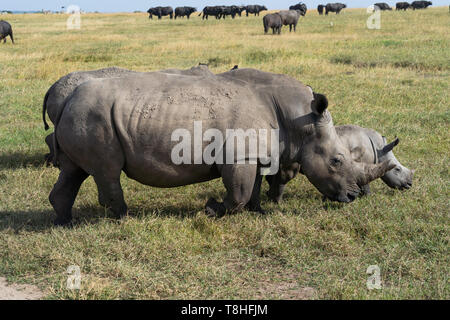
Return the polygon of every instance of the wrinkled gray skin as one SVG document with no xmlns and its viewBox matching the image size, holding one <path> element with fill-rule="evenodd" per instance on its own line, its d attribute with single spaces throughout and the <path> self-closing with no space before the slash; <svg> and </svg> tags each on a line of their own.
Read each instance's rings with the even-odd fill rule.
<svg viewBox="0 0 450 320">
<path fill-rule="evenodd" d="M 92 79 L 103 78 L 111 78 L 124 76 L 134 74 L 139 74 L 139 72 L 129 70 L 116 67 L 110 67 L 97 70 L 72 72 L 62 77 L 50 87 L 45 96 L 43 104 L 43 119 L 45 130 L 50 129 L 46 120 L 46 113 L 47 113 L 52 123 L 56 123 L 59 118 L 64 106 L 66 100 L 73 92 L 78 85 Z M 213 75 L 209 70 L 207 66 L 201 65 L 186 70 L 170 69 L 158 71 L 160 72 L 181 74 L 194 75 Z M 45 138 L 50 151 L 45 157 L 48 166 L 53 162 L 54 153 L 53 148 L 53 140 L 54 134 L 52 133 Z"/>
<path fill-rule="evenodd" d="M 79 85 L 65 103 L 63 112 L 55 125 L 55 156 L 61 170 L 58 180 L 50 194 L 49 199 L 57 214 L 56 225 L 63 225 L 71 222 L 71 209 L 81 184 L 89 175 L 93 176 L 99 191 L 99 201 L 119 217 L 128 213 L 120 183 L 120 177 L 122 170 L 132 179 L 144 184 L 157 187 L 176 187 L 210 180 L 221 177 L 227 191 L 224 201 L 220 203 L 211 198 L 206 205 L 208 215 L 217 216 L 238 212 L 247 204 L 250 209 L 261 211 L 259 198 L 261 181 L 260 164 L 236 164 L 236 159 L 234 164 L 174 164 L 171 159 L 172 148 L 180 142 L 171 140 L 174 129 L 185 128 L 193 136 L 193 122 L 201 120 L 203 132 L 211 128 L 217 129 L 225 136 L 226 129 L 279 129 L 280 160 L 283 165 L 298 162 L 309 180 L 330 199 L 345 202 L 353 201 L 361 191 L 360 187 L 381 176 L 394 167 L 389 162 L 367 165 L 353 161 L 348 150 L 339 139 L 329 113 L 326 109 L 328 104 L 325 96 L 313 93 L 312 89 L 289 77 L 250 69 L 238 69 L 214 76 L 173 74 L 162 72 L 129 75 L 118 78 L 93 79 Z M 210 142 L 203 142 L 203 150 Z M 227 157 L 225 148 L 223 158 Z"/>
<path fill-rule="evenodd" d="M 269 30 L 269 28 L 272 28 L 273 34 L 280 34 L 281 32 L 282 25 L 281 16 L 277 13 L 273 13 L 275 14 L 268 14 L 263 17 L 263 19 L 264 33 L 267 34 Z"/>
<path fill-rule="evenodd" d="M 399 141 L 398 139 L 387 145 L 386 138 L 379 133 L 373 130 L 353 125 L 344 125 L 342 126 L 337 126 L 336 130 L 343 144 L 347 147 L 355 161 L 368 164 L 389 161 L 396 165 L 393 169 L 385 173 L 381 178 L 389 187 L 402 190 L 409 189 L 412 185 L 414 171 L 403 166 L 396 158 L 392 151 Z M 265 176 L 270 186 L 267 194 L 269 199 L 277 203 L 281 201 L 286 184 L 296 176 L 301 170 L 299 163 L 295 163 L 281 168 L 278 174 L 274 176 Z M 362 187 L 364 194 L 369 194 L 370 190 L 369 185 Z"/>
<path fill-rule="evenodd" d="M 0 41 L 4 39 L 4 43 L 6 43 L 6 37 L 9 36 L 13 44 L 14 44 L 14 41 L 12 28 L 10 24 L 6 21 L 2 20 L 0 20 Z"/>
<path fill-rule="evenodd" d="M 300 12 L 296 10 L 283 10 L 278 13 L 281 17 L 282 23 L 284 25 L 289 25 L 289 30 L 291 33 L 293 27 L 295 33 L 298 21 L 300 17 Z"/>
</svg>

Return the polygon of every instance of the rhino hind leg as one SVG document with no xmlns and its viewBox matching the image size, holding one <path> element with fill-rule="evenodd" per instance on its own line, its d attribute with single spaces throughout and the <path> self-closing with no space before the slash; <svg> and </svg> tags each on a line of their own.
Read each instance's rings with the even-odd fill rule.
<svg viewBox="0 0 450 320">
<path fill-rule="evenodd" d="M 223 165 L 219 168 L 227 193 L 222 204 L 211 198 L 207 202 L 205 210 L 208 216 L 222 217 L 226 214 L 232 214 L 240 212 L 252 197 L 254 188 L 257 170 L 257 165 L 249 164 L 234 164 L 232 165 Z"/>
<path fill-rule="evenodd" d="M 45 141 L 49 149 L 49 153 L 45 154 L 45 157 L 44 155 L 46 166 L 48 167 L 53 163 L 54 155 L 53 139 L 54 133 L 50 133 L 45 139 Z"/>
<path fill-rule="evenodd" d="M 105 175 L 95 175 L 94 179 L 97 185 L 99 202 L 102 206 L 106 207 L 112 211 L 116 218 L 121 218 L 127 214 L 127 206 L 124 199 L 123 192 L 120 182 L 120 171 L 119 175 L 115 177 L 114 176 L 110 177 Z"/>
<path fill-rule="evenodd" d="M 59 154 L 60 167 L 61 171 L 57 181 L 52 190 L 49 196 L 49 200 L 55 211 L 57 216 L 54 222 L 55 225 L 63 226 L 71 224 L 72 216 L 72 207 L 81 185 L 89 175 L 83 170 L 77 166 L 63 153 Z"/>
</svg>

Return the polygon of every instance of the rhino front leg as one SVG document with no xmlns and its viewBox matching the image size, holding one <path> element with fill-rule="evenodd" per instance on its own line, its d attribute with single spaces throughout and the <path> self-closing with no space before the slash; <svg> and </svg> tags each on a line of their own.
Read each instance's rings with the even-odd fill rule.
<svg viewBox="0 0 450 320">
<path fill-rule="evenodd" d="M 371 193 L 370 187 L 368 183 L 367 185 L 362 186 L 361 189 L 361 195 L 370 195 Z"/>
<path fill-rule="evenodd" d="M 268 199 L 272 201 L 272 202 L 279 203 L 283 200 L 282 199 L 284 191 L 286 185 L 283 183 L 281 183 L 280 172 L 280 171 L 275 175 L 266 176 L 266 181 L 267 181 L 269 185 L 269 189 L 267 192 Z"/>
<path fill-rule="evenodd" d="M 61 173 L 49 196 L 49 200 L 55 210 L 57 217 L 54 222 L 55 225 L 69 225 L 72 219 L 72 207 L 81 185 L 88 176 L 86 172 L 74 164 L 62 151 L 59 157 Z"/>
<path fill-rule="evenodd" d="M 219 203 L 214 199 L 210 198 L 205 207 L 207 215 L 212 216 L 220 217 L 226 214 L 233 214 L 241 211 L 250 200 L 252 196 L 257 172 L 257 165 L 249 164 L 234 164 L 232 165 L 223 165 L 218 168 L 221 173 L 222 179 L 227 192 L 223 203 Z"/>
<path fill-rule="evenodd" d="M 260 195 L 261 189 L 262 179 L 263 177 L 258 172 L 255 180 L 251 197 L 245 208 L 250 211 L 254 212 L 258 212 L 262 214 L 265 214 L 265 212 L 261 207 Z"/>
</svg>

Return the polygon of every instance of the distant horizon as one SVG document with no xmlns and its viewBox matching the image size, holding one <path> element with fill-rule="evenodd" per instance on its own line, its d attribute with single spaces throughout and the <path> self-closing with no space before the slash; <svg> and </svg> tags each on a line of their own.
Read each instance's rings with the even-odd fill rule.
<svg viewBox="0 0 450 320">
<path fill-rule="evenodd" d="M 7 5 L 4 7 L 0 7 L 0 11 L 10 11 L 14 13 L 35 13 L 45 11 L 59 12 L 63 10 L 62 7 L 67 8 L 71 5 L 77 5 L 82 11 L 89 12 L 112 13 L 127 13 L 137 11 L 146 12 L 148 8 L 160 5 L 163 6 L 171 6 L 174 8 L 178 6 L 191 6 L 196 7 L 198 11 L 202 10 L 205 5 L 246 5 L 240 0 L 184 0 L 162 1 L 157 2 L 138 0 L 120 1 L 114 0 L 110 1 L 102 0 L 97 1 L 83 0 L 64 1 L 56 0 L 42 0 L 38 2 L 29 0 L 16 0 L 13 5 Z M 316 9 L 318 4 L 325 4 L 331 2 L 341 2 L 347 4 L 348 8 L 365 8 L 377 2 L 387 2 L 391 7 L 395 7 L 395 3 L 403 0 L 390 1 L 374 0 L 346 1 L 328 1 L 312 0 L 310 1 L 300 1 L 306 4 L 309 10 Z M 299 2 L 295 0 L 283 0 L 277 1 L 271 0 L 265 1 L 257 0 L 253 0 L 246 4 L 258 4 L 265 5 L 269 10 L 284 9 Z M 434 7 L 445 6 L 449 5 L 448 0 L 437 0 L 432 2 Z"/>
</svg>

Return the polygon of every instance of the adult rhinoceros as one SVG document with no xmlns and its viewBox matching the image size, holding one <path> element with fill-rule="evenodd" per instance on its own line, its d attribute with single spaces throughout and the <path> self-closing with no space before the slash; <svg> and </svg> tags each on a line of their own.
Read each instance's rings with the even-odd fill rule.
<svg viewBox="0 0 450 320">
<path fill-rule="evenodd" d="M 381 176 L 394 167 L 389 162 L 367 165 L 353 161 L 348 150 L 339 139 L 327 108 L 328 103 L 325 96 L 315 93 L 311 89 L 292 78 L 251 69 L 241 69 L 214 76 L 198 76 L 162 73 L 135 74 L 118 78 L 92 79 L 79 85 L 65 103 L 63 111 L 55 126 L 55 149 L 61 172 L 49 198 L 57 214 L 56 224 L 67 224 L 72 220 L 71 209 L 81 184 L 89 175 L 93 176 L 104 202 L 119 218 L 128 212 L 120 183 L 120 175 L 123 170 L 127 176 L 144 184 L 157 187 L 173 187 L 202 182 L 221 177 L 227 191 L 224 201 L 220 203 L 211 198 L 206 205 L 206 210 L 209 214 L 218 216 L 239 211 L 247 204 L 254 210 L 260 209 L 251 205 L 258 204 L 262 177 L 260 169 L 266 158 L 278 159 L 274 150 L 279 148 L 279 159 L 282 164 L 299 162 L 305 174 L 315 187 L 330 199 L 343 202 L 349 202 L 355 199 L 364 185 Z M 270 141 L 267 156 L 257 158 L 255 163 L 246 162 L 236 156 L 235 148 L 228 148 L 228 140 L 224 141 L 214 163 L 208 163 L 201 157 L 196 157 L 198 145 L 194 143 L 183 156 L 190 158 L 193 153 L 194 163 L 189 162 L 174 163 L 174 148 L 178 145 L 179 131 L 190 134 L 196 140 L 195 126 L 200 122 L 205 133 L 211 130 L 227 136 L 227 129 L 279 131 L 275 149 Z M 208 138 L 200 134 L 200 152 L 209 146 Z"/>
<path fill-rule="evenodd" d="M 70 73 L 62 77 L 51 86 L 47 92 L 44 98 L 42 116 L 45 130 L 49 130 L 49 126 L 46 120 L 46 113 L 47 113 L 52 123 L 56 123 L 64 107 L 64 104 L 67 98 L 72 94 L 76 87 L 82 83 L 92 79 L 103 78 L 111 78 L 124 76 L 132 74 L 137 74 L 138 72 L 116 67 L 110 67 L 101 69 L 89 71 L 79 71 Z M 209 71 L 208 66 L 200 65 L 186 70 L 172 69 L 161 70 L 160 72 L 180 74 L 191 75 L 204 75 L 202 76 L 214 75 Z M 50 133 L 45 139 L 50 151 L 45 157 L 48 165 L 53 161 L 54 152 L 53 147 L 53 142 L 54 134 Z"/>
<path fill-rule="evenodd" d="M 409 189 L 412 185 L 414 170 L 410 170 L 399 162 L 392 151 L 395 146 L 399 143 L 398 139 L 388 144 L 385 137 L 373 130 L 353 125 L 345 125 L 341 126 L 337 126 L 336 130 L 342 142 L 350 152 L 355 161 L 361 162 L 369 164 L 374 163 L 379 163 L 388 160 L 396 166 L 393 169 L 385 173 L 381 178 L 389 187 L 402 190 Z M 281 201 L 286 184 L 296 176 L 301 170 L 300 163 L 293 163 L 287 166 L 282 167 L 276 175 L 266 177 L 270 187 L 267 193 L 269 199 L 277 203 Z M 370 193 L 369 185 L 362 187 L 365 194 Z"/>
</svg>

